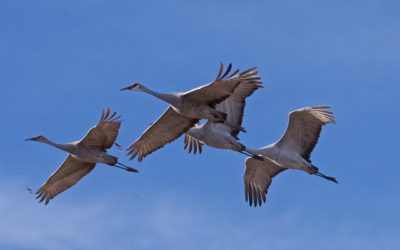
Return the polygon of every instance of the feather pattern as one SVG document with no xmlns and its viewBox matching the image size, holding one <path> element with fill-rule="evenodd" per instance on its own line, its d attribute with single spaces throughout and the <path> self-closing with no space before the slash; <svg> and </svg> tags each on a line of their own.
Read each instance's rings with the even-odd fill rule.
<svg viewBox="0 0 400 250">
<path fill-rule="evenodd" d="M 246 81 L 252 80 L 253 75 L 246 71 L 239 74 L 239 70 L 234 71 L 233 73 L 228 76 L 232 68 L 232 64 L 229 65 L 224 74 L 222 74 L 224 65 L 221 63 L 216 79 L 212 82 L 208 84 L 201 86 L 183 94 L 182 98 L 187 98 L 195 102 L 203 103 L 207 103 L 213 107 L 227 98 L 233 93 L 235 89 L 241 82 Z"/>
<path fill-rule="evenodd" d="M 37 137 L 32 139 L 48 144 L 68 152 L 72 151 L 65 160 L 59 167 L 36 192 L 39 202 L 43 202 L 47 205 L 51 199 L 74 185 L 86 175 L 94 169 L 97 163 L 106 163 L 110 165 L 115 164 L 118 158 L 107 154 L 106 150 L 114 145 L 121 124 L 120 117 L 116 115 L 116 112 L 112 112 L 110 108 L 103 109 L 101 117 L 97 125 L 89 130 L 89 131 L 82 140 L 77 143 L 59 144 L 53 142 L 42 136 Z"/>
<path fill-rule="evenodd" d="M 184 145 L 184 150 L 186 150 L 187 149 L 190 154 L 192 152 L 192 148 L 194 149 L 193 152 L 195 155 L 197 152 L 197 147 L 199 151 L 199 154 L 201 154 L 203 149 L 202 148 L 204 144 L 204 143 L 192 136 L 186 133 L 185 136 L 184 141 L 185 147 Z"/>
<path fill-rule="evenodd" d="M 332 111 L 329 110 L 330 106 L 315 106 L 311 107 L 307 107 L 300 109 L 294 111 L 289 114 L 289 121 L 287 129 L 282 138 L 277 142 L 277 146 L 291 151 L 299 153 L 303 158 L 311 163 L 310 156 L 315 146 L 318 142 L 319 137 L 321 132 L 322 126 L 329 123 L 335 123 L 335 120 Z"/>
<path fill-rule="evenodd" d="M 285 168 L 280 167 L 273 163 L 269 161 L 262 161 L 252 158 L 247 158 L 245 164 L 244 182 L 245 194 L 246 203 L 247 201 L 251 207 L 254 203 L 254 207 L 261 206 L 261 205 L 266 202 L 266 196 L 269 187 L 272 182 L 272 178 L 279 174 L 281 172 L 285 170 Z"/>
<path fill-rule="evenodd" d="M 112 112 L 110 108 L 104 109 L 103 110 L 100 120 L 96 126 L 90 129 L 86 135 L 80 142 L 81 145 L 92 148 L 98 148 L 103 150 L 111 148 L 116 140 L 121 125 L 120 116 L 116 116 L 116 112 Z"/>
<path fill-rule="evenodd" d="M 227 114 L 226 120 L 230 123 L 240 128 L 242 125 L 244 110 L 246 103 L 246 99 L 254 93 L 258 88 L 262 88 L 263 84 L 260 77 L 258 75 L 257 67 L 253 67 L 245 71 L 240 74 L 246 80 L 241 82 L 235 89 L 233 93 L 226 99 L 220 103 L 216 105 L 216 109 L 219 111 Z M 228 131 L 233 137 L 237 137 L 240 131 L 239 129 L 228 126 L 225 124 L 208 121 L 206 126 L 210 126 L 210 129 L 218 129 Z"/>
<path fill-rule="evenodd" d="M 239 128 L 241 127 L 246 103 L 246 98 L 253 94 L 257 89 L 263 87 L 261 79 L 258 75 L 257 67 L 253 67 L 244 71 L 239 74 L 238 71 L 234 72 L 233 76 L 238 75 L 243 79 L 230 96 L 220 103 L 216 105 L 216 109 L 221 112 L 226 114 L 226 121 L 235 126 L 229 126 L 226 124 L 209 120 L 204 125 L 196 126 L 195 128 L 191 128 L 185 135 L 185 148 L 190 153 L 196 144 L 200 148 L 204 144 L 214 147 L 238 150 L 242 150 L 243 148 L 238 141 Z M 221 77 L 221 68 L 217 78 Z M 194 130 L 197 130 L 196 134 Z"/>
<path fill-rule="evenodd" d="M 36 193 L 37 194 L 36 198 L 39 199 L 39 202 L 45 202 L 46 206 L 49 202 L 49 201 L 62 192 L 76 184 L 78 181 L 93 170 L 96 164 L 82 161 L 75 158 L 70 154 L 66 159 L 61 165 L 47 180 L 38 190 Z"/>
<path fill-rule="evenodd" d="M 137 156 L 139 161 L 142 161 L 144 157 L 176 139 L 190 128 L 202 118 L 219 122 L 226 122 L 226 113 L 216 110 L 215 106 L 230 96 L 242 81 L 250 81 L 254 82 L 259 81 L 259 78 L 255 77 L 254 68 L 245 71 L 241 73 L 237 70 L 231 73 L 232 67 L 230 63 L 224 72 L 224 66 L 221 62 L 215 81 L 184 93 L 166 94 L 156 92 L 151 90 L 136 83 L 130 87 L 124 89 L 133 88 L 151 94 L 156 97 L 165 101 L 171 105 L 164 114 L 139 137 L 136 141 L 132 143 L 128 149 L 128 154 L 132 160 Z M 202 150 L 201 145 L 188 137 L 187 143 L 188 150 L 195 152 Z M 244 130 L 242 127 L 227 123 L 239 130 Z"/>
<path fill-rule="evenodd" d="M 193 119 L 185 116 L 178 113 L 170 106 L 161 116 L 158 120 L 147 129 L 145 131 L 136 141 L 132 143 L 128 149 L 128 155 L 130 155 L 130 159 L 134 159 L 137 155 L 140 162 L 143 158 L 160 148 L 178 138 L 181 134 L 185 133 L 188 129 L 198 122 L 198 119 Z"/>
</svg>

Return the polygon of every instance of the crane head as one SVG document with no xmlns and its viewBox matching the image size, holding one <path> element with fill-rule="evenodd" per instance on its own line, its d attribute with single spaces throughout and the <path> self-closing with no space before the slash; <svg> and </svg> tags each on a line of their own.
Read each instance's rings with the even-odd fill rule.
<svg viewBox="0 0 400 250">
<path fill-rule="evenodd" d="M 32 138 L 25 139 L 25 141 L 37 141 L 42 142 L 46 140 L 46 138 L 44 136 L 40 135 Z"/>
<path fill-rule="evenodd" d="M 121 91 L 124 90 L 140 90 L 142 86 L 143 85 L 139 85 L 141 84 L 134 82 L 136 83 L 133 83 L 130 85 L 124 88 L 120 89 Z"/>
</svg>

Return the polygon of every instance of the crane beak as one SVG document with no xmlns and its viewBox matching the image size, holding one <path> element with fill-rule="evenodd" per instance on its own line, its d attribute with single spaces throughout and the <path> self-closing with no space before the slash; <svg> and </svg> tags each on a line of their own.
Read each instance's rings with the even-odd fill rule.
<svg viewBox="0 0 400 250">
<path fill-rule="evenodd" d="M 127 86 L 129 87 L 121 88 L 120 91 L 129 90 L 133 87 L 131 86 Z"/>
<path fill-rule="evenodd" d="M 25 141 L 36 141 L 34 140 L 38 137 L 35 137 L 31 138 L 25 139 Z"/>
</svg>

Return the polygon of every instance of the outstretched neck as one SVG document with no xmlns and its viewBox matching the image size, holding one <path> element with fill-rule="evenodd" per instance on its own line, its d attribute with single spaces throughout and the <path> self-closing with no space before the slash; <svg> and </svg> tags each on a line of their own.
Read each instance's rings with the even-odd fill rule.
<svg viewBox="0 0 400 250">
<path fill-rule="evenodd" d="M 150 94 L 168 103 L 173 106 L 177 106 L 179 102 L 179 98 L 175 95 L 173 94 L 169 94 L 157 92 L 147 88 L 143 86 L 142 87 L 142 91 L 146 93 Z"/>
<path fill-rule="evenodd" d="M 75 149 L 74 145 L 70 144 L 59 144 L 52 141 L 46 138 L 43 142 L 42 140 L 43 143 L 50 145 L 59 149 L 67 152 L 71 154 L 75 154 Z"/>
</svg>

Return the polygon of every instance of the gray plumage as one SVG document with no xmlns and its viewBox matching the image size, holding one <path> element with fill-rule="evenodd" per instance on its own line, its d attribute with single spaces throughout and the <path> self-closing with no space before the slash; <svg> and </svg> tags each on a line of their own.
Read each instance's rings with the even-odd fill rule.
<svg viewBox="0 0 400 250">
<path fill-rule="evenodd" d="M 307 107 L 294 111 L 289 114 L 289 123 L 286 131 L 281 139 L 277 142 L 259 149 L 252 149 L 252 152 L 268 157 L 278 163 L 278 165 L 271 161 L 261 161 L 251 158 L 247 158 L 245 164 L 244 184 L 245 188 L 245 197 L 251 206 L 261 206 L 266 200 L 266 195 L 273 178 L 281 172 L 287 169 L 295 169 L 304 171 L 309 174 L 313 174 L 337 183 L 334 177 L 327 176 L 319 172 L 318 168 L 311 163 L 310 156 L 312 151 L 316 145 L 323 125 L 331 123 L 335 123 L 334 117 L 328 106 L 315 106 L 313 107 Z"/>
<path fill-rule="evenodd" d="M 248 154 L 252 153 L 247 151 L 246 146 L 238 141 L 238 135 L 240 130 L 222 123 L 217 123 L 209 120 L 204 124 L 200 125 L 196 125 L 188 130 L 185 135 L 185 149 L 196 154 L 198 149 L 201 154 L 203 144 L 216 148 L 229 149 Z M 246 71 L 251 75 L 250 80 L 246 81 L 242 81 L 230 96 L 220 103 L 216 105 L 216 109 L 221 112 L 227 114 L 226 120 L 237 127 L 241 127 L 243 118 L 244 110 L 246 103 L 246 98 L 253 94 L 257 89 L 263 87 L 262 81 L 258 75 L 257 68 L 254 67 Z"/>
<path fill-rule="evenodd" d="M 246 81 L 257 81 L 260 79 L 254 76 L 251 69 L 245 71 L 241 73 L 237 70 L 229 75 L 232 66 L 231 63 L 223 74 L 223 64 L 221 64 L 216 79 L 210 83 L 187 92 L 181 93 L 166 94 L 153 91 L 137 83 L 122 89 L 123 90 L 135 90 L 144 92 L 152 95 L 170 104 L 168 108 L 157 121 L 148 128 L 145 131 L 136 141 L 131 144 L 128 151 L 131 160 L 137 156 L 139 161 L 142 161 L 144 157 L 176 139 L 190 128 L 194 126 L 200 119 L 206 119 L 218 123 L 223 123 L 238 130 L 245 130 L 241 127 L 230 123 L 226 118 L 227 114 L 218 110 L 214 107 L 230 96 L 241 82 Z"/>
<path fill-rule="evenodd" d="M 118 162 L 118 158 L 107 153 L 107 149 L 112 147 L 117 137 L 121 123 L 115 112 L 111 112 L 110 107 L 102 112 L 101 118 L 97 125 L 89 130 L 82 140 L 64 144 L 59 144 L 51 141 L 43 136 L 39 136 L 31 138 L 26 141 L 35 141 L 47 144 L 69 153 L 66 159 L 61 165 L 36 192 L 39 202 L 43 202 L 47 205 L 49 201 L 62 192 L 76 184 L 82 178 L 93 170 L 97 163 L 102 163 L 124 169 L 130 172 L 139 172 L 135 169 L 124 165 Z"/>
</svg>

